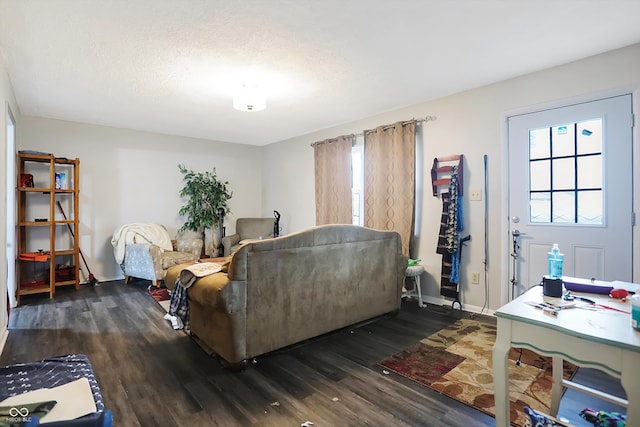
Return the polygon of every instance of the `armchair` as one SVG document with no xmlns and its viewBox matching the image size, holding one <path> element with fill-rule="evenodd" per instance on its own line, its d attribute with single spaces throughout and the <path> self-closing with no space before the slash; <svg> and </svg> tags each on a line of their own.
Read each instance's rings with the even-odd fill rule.
<svg viewBox="0 0 640 427">
<path fill-rule="evenodd" d="M 235 234 L 229 235 L 222 238 L 221 242 L 224 249 L 224 256 L 228 256 L 232 254 L 243 244 L 252 241 L 275 237 L 274 236 L 274 229 L 276 218 L 238 218 L 236 221 L 236 230 Z"/>
<path fill-rule="evenodd" d="M 204 240 L 193 236 L 185 235 L 180 235 L 172 241 L 163 225 L 138 223 L 124 225 L 113 234 L 112 243 L 114 250 L 114 255 L 125 276 L 125 283 L 128 283 L 130 276 L 151 281 L 153 286 L 158 287 L 164 279 L 169 268 L 184 262 L 200 259 Z"/>
</svg>

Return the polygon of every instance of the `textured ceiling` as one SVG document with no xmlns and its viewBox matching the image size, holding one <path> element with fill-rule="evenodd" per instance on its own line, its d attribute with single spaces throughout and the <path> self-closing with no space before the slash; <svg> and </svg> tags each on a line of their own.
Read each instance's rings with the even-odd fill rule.
<svg viewBox="0 0 640 427">
<path fill-rule="evenodd" d="M 590 56 L 598 53 L 640 42 L 640 0 L 353 0 L 112 0 L 0 0 L 0 48 L 22 114 L 206 139 L 258 145 L 267 144 Z M 232 109 L 233 86 L 251 80 L 262 84 L 267 96 L 267 109 L 259 112 L 239 112 Z"/>
</svg>

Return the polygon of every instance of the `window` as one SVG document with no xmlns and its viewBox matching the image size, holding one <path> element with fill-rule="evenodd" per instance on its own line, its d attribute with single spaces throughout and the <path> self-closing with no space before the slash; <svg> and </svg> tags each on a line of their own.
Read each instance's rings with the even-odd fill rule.
<svg viewBox="0 0 640 427">
<path fill-rule="evenodd" d="M 603 224 L 603 184 L 602 119 L 594 119 L 551 127 L 529 130 L 529 171 L 530 223 L 575 224 L 584 224 L 599 225 Z"/>
<path fill-rule="evenodd" d="M 352 147 L 352 224 L 363 226 L 364 199 L 363 190 L 364 172 L 363 168 L 364 152 L 364 144 L 357 144 Z"/>
</svg>

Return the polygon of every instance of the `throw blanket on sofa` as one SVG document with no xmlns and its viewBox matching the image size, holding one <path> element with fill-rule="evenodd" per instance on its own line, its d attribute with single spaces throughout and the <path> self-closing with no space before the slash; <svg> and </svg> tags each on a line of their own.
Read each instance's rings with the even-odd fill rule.
<svg viewBox="0 0 640 427">
<path fill-rule="evenodd" d="M 196 263 L 182 270 L 176 280 L 170 301 L 169 311 L 165 318 L 171 322 L 174 329 L 189 329 L 189 307 L 187 299 L 187 289 L 191 287 L 198 278 L 207 276 L 222 271 L 222 265 L 217 263 L 203 262 L 205 263 Z"/>
<path fill-rule="evenodd" d="M 166 229 L 161 224 L 145 223 L 130 223 L 122 226 L 114 232 L 111 242 L 114 248 L 114 256 L 117 263 L 122 264 L 125 254 L 125 245 L 133 243 L 147 243 L 154 244 L 165 250 L 169 251 L 173 250 L 171 239 Z"/>
</svg>

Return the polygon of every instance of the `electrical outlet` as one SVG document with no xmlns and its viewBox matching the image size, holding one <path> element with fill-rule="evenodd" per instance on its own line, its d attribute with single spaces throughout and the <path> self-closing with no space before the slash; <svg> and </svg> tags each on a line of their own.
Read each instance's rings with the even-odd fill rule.
<svg viewBox="0 0 640 427">
<path fill-rule="evenodd" d="M 480 280 L 480 273 L 478 272 L 472 272 L 471 275 L 471 283 L 476 285 L 479 284 Z"/>
<path fill-rule="evenodd" d="M 482 190 L 480 189 L 470 189 L 469 193 L 469 197 L 471 201 L 481 201 L 482 199 Z"/>
</svg>

